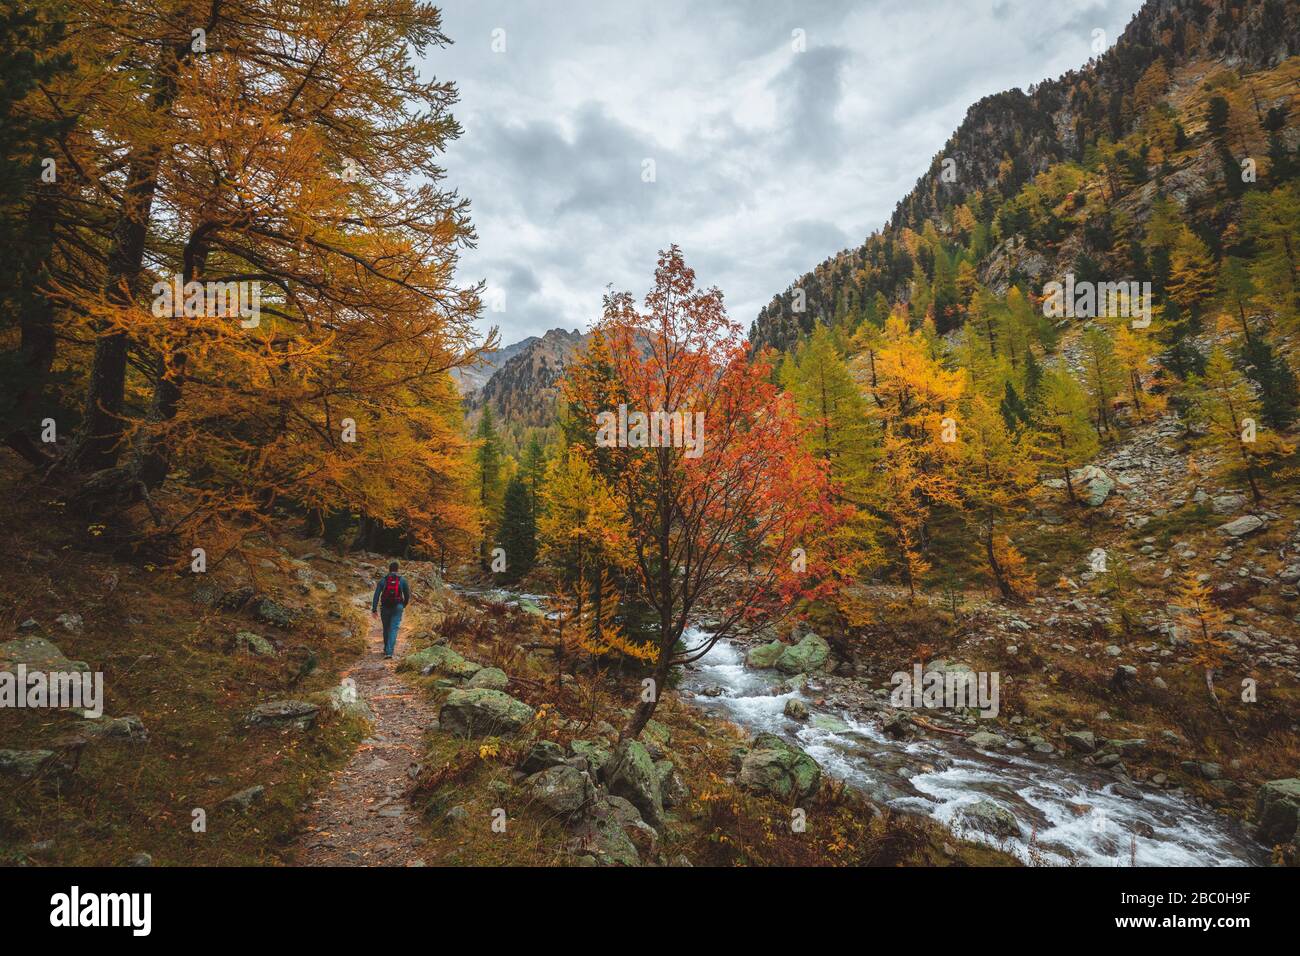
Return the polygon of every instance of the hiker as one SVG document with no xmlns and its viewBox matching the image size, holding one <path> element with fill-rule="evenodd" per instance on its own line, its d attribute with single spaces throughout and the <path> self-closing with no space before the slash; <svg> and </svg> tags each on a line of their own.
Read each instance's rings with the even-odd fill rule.
<svg viewBox="0 0 1300 956">
<path fill-rule="evenodd" d="M 399 565 L 395 561 L 389 564 L 389 573 L 377 582 L 372 601 L 372 617 L 379 616 L 382 622 L 385 659 L 391 659 L 394 653 L 397 635 L 404 609 L 410 602 L 410 588 L 406 579 L 397 573 Z"/>
</svg>

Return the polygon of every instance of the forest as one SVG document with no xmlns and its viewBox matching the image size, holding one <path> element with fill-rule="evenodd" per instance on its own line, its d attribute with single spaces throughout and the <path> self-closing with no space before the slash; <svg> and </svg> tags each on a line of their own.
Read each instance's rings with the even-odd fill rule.
<svg viewBox="0 0 1300 956">
<path fill-rule="evenodd" d="M 472 203 L 444 168 L 461 129 L 456 79 L 428 73 L 451 43 L 440 10 L 419 0 L 136 2 L 0 0 L 0 476 L 5 500 L 0 705 L 24 673 L 96 673 L 107 689 L 101 718 L 10 704 L 0 734 L 0 859 L 8 865 L 1106 865 L 1294 865 L 1300 862 L 1300 274 L 1300 127 L 1296 123 L 1300 13 L 1293 2 L 1146 2 L 1116 44 L 1066 76 L 979 100 L 887 223 L 777 292 L 747 329 L 704 275 L 713 253 L 664 236 L 631 290 L 609 285 L 581 331 L 510 345 L 462 259 L 478 247 Z M 411 589 L 394 660 L 380 655 L 379 586 L 398 568 Z"/>
</svg>

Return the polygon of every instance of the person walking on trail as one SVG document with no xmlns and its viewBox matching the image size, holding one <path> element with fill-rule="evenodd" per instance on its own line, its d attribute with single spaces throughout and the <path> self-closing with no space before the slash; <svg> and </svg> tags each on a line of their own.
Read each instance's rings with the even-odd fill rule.
<svg viewBox="0 0 1300 956">
<path fill-rule="evenodd" d="M 410 602 L 410 589 L 406 578 L 398 574 L 398 562 L 392 562 L 389 566 L 389 573 L 377 582 L 372 601 L 372 617 L 377 616 L 381 618 L 383 634 L 385 659 L 392 659 L 394 652 L 398 633 L 404 609 Z"/>
</svg>

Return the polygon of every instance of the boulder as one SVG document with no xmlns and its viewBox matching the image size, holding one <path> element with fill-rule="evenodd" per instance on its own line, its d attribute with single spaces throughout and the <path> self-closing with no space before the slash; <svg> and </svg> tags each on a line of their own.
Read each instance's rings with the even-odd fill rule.
<svg viewBox="0 0 1300 956">
<path fill-rule="evenodd" d="M 773 668 L 786 649 L 786 645 L 777 640 L 773 642 L 755 647 L 750 649 L 746 657 L 746 663 L 749 667 L 759 669 Z"/>
<path fill-rule="evenodd" d="M 1064 739 L 1071 749 L 1081 753 L 1089 754 L 1094 752 L 1097 746 L 1095 734 L 1090 731 L 1071 731 L 1064 734 Z"/>
<path fill-rule="evenodd" d="M 1261 529 L 1266 523 L 1265 519 L 1255 515 L 1244 515 L 1222 525 L 1217 529 L 1220 533 L 1235 537 L 1243 537 Z"/>
<path fill-rule="evenodd" d="M 795 720 L 802 721 L 807 720 L 809 716 L 809 711 L 805 703 L 797 698 L 791 698 L 786 701 L 783 711 L 785 716 Z"/>
<path fill-rule="evenodd" d="M 79 735 L 86 739 L 98 738 L 136 742 L 145 742 L 150 738 L 142 720 L 137 715 L 129 715 L 124 717 L 87 721 Z"/>
<path fill-rule="evenodd" d="M 1115 481 L 1106 471 L 1094 465 L 1087 465 L 1070 472 L 1071 482 L 1079 499 L 1088 507 L 1098 507 L 1103 504 L 1115 488 Z"/>
<path fill-rule="evenodd" d="M 334 713 L 370 721 L 374 721 L 374 714 L 365 697 L 359 694 L 354 684 L 341 684 L 313 697 Z"/>
<path fill-rule="evenodd" d="M 573 767 L 561 764 L 553 766 L 532 775 L 525 782 L 533 800 L 552 813 L 567 816 L 573 814 L 594 798 L 595 790 L 591 778 L 585 773 Z"/>
<path fill-rule="evenodd" d="M 576 756 L 586 759 L 593 772 L 601 774 L 603 769 L 608 763 L 612 756 L 611 748 L 602 741 L 574 740 L 570 742 L 570 750 Z"/>
<path fill-rule="evenodd" d="M 559 744 L 548 740 L 541 740 L 532 745 L 518 767 L 522 773 L 531 775 L 560 764 L 564 763 L 566 756 L 565 752 Z"/>
<path fill-rule="evenodd" d="M 1001 736 L 988 731 L 979 731 L 966 737 L 966 742 L 972 746 L 982 750 L 995 750 L 1005 748 L 1006 740 Z"/>
<path fill-rule="evenodd" d="M 573 835 L 564 845 L 564 849 L 581 863 L 604 866 L 639 866 L 641 862 L 637 847 L 624 828 L 630 825 L 626 820 L 626 811 L 603 799 L 590 806 L 572 831 Z"/>
<path fill-rule="evenodd" d="M 665 760 L 655 761 L 655 768 L 659 779 L 662 802 L 664 807 L 670 809 L 680 806 L 686 802 L 690 796 L 689 789 L 671 761 Z"/>
<path fill-rule="evenodd" d="M 6 642 L 0 643 L 0 671 L 13 670 L 20 664 L 25 665 L 29 671 L 60 672 L 89 672 L 90 666 L 82 661 L 71 660 L 64 655 L 58 646 L 45 638 L 35 635 L 22 637 Z"/>
<path fill-rule="evenodd" d="M 57 777 L 65 775 L 70 770 L 63 761 L 59 760 L 54 751 L 46 750 L 20 750 L 0 749 L 0 780 L 25 781 L 43 774 Z"/>
<path fill-rule="evenodd" d="M 981 800 L 962 808 L 959 818 L 962 823 L 974 830 L 1002 839 L 1015 838 L 1020 836 L 1019 823 L 1011 812 L 992 801 Z"/>
<path fill-rule="evenodd" d="M 495 667 L 484 667 L 477 671 L 465 681 L 464 686 L 468 688 L 484 688 L 498 690 L 505 690 L 509 683 L 509 678 L 504 671 Z"/>
<path fill-rule="evenodd" d="M 1118 692 L 1124 692 L 1137 681 L 1138 671 L 1134 665 L 1118 665 L 1109 680 L 1109 685 L 1112 690 Z"/>
<path fill-rule="evenodd" d="M 769 794 L 781 800 L 802 799 L 814 793 L 820 783 L 821 769 L 815 760 L 800 748 L 770 733 L 762 733 L 756 737 L 750 749 L 741 759 L 738 781 L 740 785 L 754 792 Z"/>
<path fill-rule="evenodd" d="M 1265 782 L 1258 791 L 1254 811 L 1254 821 L 1257 826 L 1257 836 L 1263 842 L 1270 845 L 1287 842 L 1300 836 L 1300 778 L 1285 778 Z"/>
<path fill-rule="evenodd" d="M 911 736 L 914 732 L 911 715 L 905 711 L 900 710 L 894 712 L 884 720 L 881 726 L 882 732 L 895 739 L 905 739 Z"/>
<path fill-rule="evenodd" d="M 273 657 L 277 654 L 276 648 L 267 638 L 250 631 L 240 631 L 235 635 L 234 647 L 236 651 L 249 654 L 254 656 Z"/>
<path fill-rule="evenodd" d="M 1133 756 L 1144 752 L 1147 748 L 1147 741 L 1142 738 L 1107 740 L 1103 748 L 1103 753 L 1115 753 L 1123 757 Z"/>
<path fill-rule="evenodd" d="M 1240 510 L 1246 505 L 1245 496 L 1233 494 L 1225 494 L 1214 497 L 1211 502 L 1212 509 L 1215 514 L 1231 514 Z"/>
<path fill-rule="evenodd" d="M 290 628 L 294 621 L 294 612 L 282 604 L 266 596 L 257 599 L 253 605 L 253 614 L 255 618 L 263 623 L 280 628 Z"/>
<path fill-rule="evenodd" d="M 243 725 L 253 728 L 290 728 L 305 730 L 314 726 L 321 709 L 317 704 L 302 700 L 277 700 L 258 705 L 244 717 Z"/>
<path fill-rule="evenodd" d="M 479 664 L 469 661 L 450 648 L 442 645 L 435 645 L 403 657 L 398 664 L 398 670 L 417 670 L 425 676 L 435 673 L 454 678 L 463 679 L 471 677 L 483 668 Z"/>
<path fill-rule="evenodd" d="M 636 807 L 645 821 L 658 830 L 664 823 L 664 813 L 658 775 L 653 761 L 643 744 L 636 740 L 623 740 L 616 746 L 604 771 L 605 784 L 611 794 L 623 797 Z"/>
<path fill-rule="evenodd" d="M 451 690 L 439 713 L 440 728 L 451 734 L 464 737 L 517 733 L 533 718 L 531 707 L 501 691 L 483 688 Z"/>
<path fill-rule="evenodd" d="M 825 640 L 810 632 L 794 645 L 786 647 L 775 663 L 776 669 L 785 674 L 804 674 L 818 671 L 824 667 L 829 654 L 829 646 Z"/>
</svg>

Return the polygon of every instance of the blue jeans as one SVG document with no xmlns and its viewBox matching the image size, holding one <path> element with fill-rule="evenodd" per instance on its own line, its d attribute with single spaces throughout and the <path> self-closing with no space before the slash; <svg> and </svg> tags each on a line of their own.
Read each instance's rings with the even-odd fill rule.
<svg viewBox="0 0 1300 956">
<path fill-rule="evenodd" d="M 383 608 L 380 612 L 384 641 L 384 654 L 390 656 L 394 653 L 398 630 L 400 625 L 404 609 L 404 605 L 398 604 L 391 608 Z"/>
</svg>

